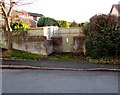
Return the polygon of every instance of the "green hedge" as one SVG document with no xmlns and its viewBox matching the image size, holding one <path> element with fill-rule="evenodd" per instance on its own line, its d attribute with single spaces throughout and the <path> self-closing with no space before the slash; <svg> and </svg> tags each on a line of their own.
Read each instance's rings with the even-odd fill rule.
<svg viewBox="0 0 120 95">
<path fill-rule="evenodd" d="M 86 52 L 87 56 L 89 56 L 93 58 L 101 58 L 114 56 L 112 57 L 118 57 L 120 54 L 120 26 L 118 24 L 118 18 L 120 18 L 120 17 L 118 17 L 111 15 L 107 15 L 101 14 L 103 15 L 96 15 L 91 18 L 89 23 L 84 27 L 84 30 L 87 36 L 86 43 Z"/>
<path fill-rule="evenodd" d="M 41 17 L 38 21 L 37 25 L 38 27 L 49 26 L 59 26 L 59 25 L 58 21 L 52 18 L 46 17 Z"/>
</svg>

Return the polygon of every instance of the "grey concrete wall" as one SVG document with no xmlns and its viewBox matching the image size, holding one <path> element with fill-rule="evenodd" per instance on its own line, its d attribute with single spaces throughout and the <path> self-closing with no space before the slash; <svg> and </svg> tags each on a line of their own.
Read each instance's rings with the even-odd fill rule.
<svg viewBox="0 0 120 95">
<path fill-rule="evenodd" d="M 67 28 L 65 29 L 61 28 L 61 33 L 59 34 L 62 34 L 56 37 L 52 37 L 51 40 L 47 40 L 47 37 L 45 36 L 43 36 L 42 28 L 37 28 L 35 29 L 31 29 L 27 31 L 13 31 L 12 35 L 13 37 L 12 36 L 13 49 L 15 49 L 25 51 L 32 53 L 46 55 L 52 54 L 50 53 L 55 52 L 64 52 L 63 45 L 65 45 L 64 47 L 68 46 L 66 44 L 62 44 L 64 43 L 64 39 L 62 38 L 71 37 L 73 38 L 73 40 L 69 46 L 70 48 L 72 44 L 72 51 L 69 52 L 78 52 L 83 53 L 85 52 L 85 48 L 83 47 L 85 47 L 84 43 L 85 39 L 85 36 L 82 36 L 80 29 L 81 28 L 69 28 L 71 29 Z M 4 48 L 7 48 L 7 32 L 3 32 L 3 31 L 0 27 L 0 39 L 2 42 Z M 59 30 L 58 33 L 60 32 Z"/>
<path fill-rule="evenodd" d="M 70 41 L 70 45 L 69 43 L 63 43 L 66 41 L 64 41 L 66 37 L 52 37 L 53 43 L 53 52 L 71 52 L 84 53 L 85 55 L 85 41 L 86 37 L 84 36 L 74 36 L 73 38 L 73 42 L 72 40 L 68 40 Z M 64 49 L 65 46 L 66 49 Z M 69 49 L 70 47 L 70 51 Z"/>
<path fill-rule="evenodd" d="M 59 28 L 57 34 L 56 35 L 64 37 L 69 36 L 73 36 L 71 37 L 78 36 L 83 36 L 84 34 L 84 32 L 83 32 L 81 27 L 74 27 L 70 28 Z"/>
<path fill-rule="evenodd" d="M 41 27 L 37 27 L 33 28 L 30 28 L 27 30 L 28 36 L 39 36 L 44 35 L 44 29 Z"/>
<path fill-rule="evenodd" d="M 36 54 L 48 55 L 52 53 L 53 51 L 52 42 L 48 40 L 47 40 L 45 36 L 29 36 L 27 35 L 27 31 L 13 31 L 12 36 L 13 36 L 12 39 L 13 49 L 25 51 Z M 3 47 L 6 48 L 7 48 L 7 33 L 6 33 L 2 31 L 0 31 L 0 39 L 2 42 Z"/>
</svg>

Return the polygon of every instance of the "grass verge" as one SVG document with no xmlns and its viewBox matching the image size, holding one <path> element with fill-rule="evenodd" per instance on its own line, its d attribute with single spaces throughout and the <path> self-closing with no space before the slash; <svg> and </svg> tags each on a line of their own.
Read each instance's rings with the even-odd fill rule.
<svg viewBox="0 0 120 95">
<path fill-rule="evenodd" d="M 43 58 L 48 57 L 46 55 L 42 55 L 34 54 L 26 52 L 20 51 L 11 51 L 13 52 L 8 53 L 10 52 L 5 52 L 2 56 L 3 58 L 7 58 L 18 59 L 33 60 L 41 60 Z"/>
<path fill-rule="evenodd" d="M 47 58 L 50 60 L 57 61 L 55 60 L 66 61 L 80 61 L 80 60 L 67 55 L 54 54 L 53 57 Z"/>
<path fill-rule="evenodd" d="M 86 60 L 92 63 L 98 63 L 111 64 L 120 64 L 120 59 L 118 58 L 104 58 L 98 59 L 94 59 L 90 57 L 86 57 Z"/>
</svg>

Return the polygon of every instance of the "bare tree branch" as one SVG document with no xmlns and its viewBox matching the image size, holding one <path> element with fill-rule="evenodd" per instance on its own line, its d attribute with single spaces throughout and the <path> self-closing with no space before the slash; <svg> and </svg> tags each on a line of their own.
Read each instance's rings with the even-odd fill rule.
<svg viewBox="0 0 120 95">
<path fill-rule="evenodd" d="M 2 7 L 1 9 L 3 13 L 4 17 L 7 17 L 7 15 L 4 8 Z"/>
<path fill-rule="evenodd" d="M 8 17 L 7 16 L 5 9 L 5 4 L 4 0 L 2 0 L 1 3 L 1 9 L 3 13 L 4 17 Z"/>
<path fill-rule="evenodd" d="M 30 2 L 26 3 L 19 2 L 20 0 L 17 2 L 16 3 L 17 6 L 21 6 L 25 5 L 32 4 L 37 1 L 39 0 L 34 0 Z"/>
<path fill-rule="evenodd" d="M 28 5 L 28 4 L 31 4 L 34 3 L 36 0 L 32 1 L 30 0 L 31 2 L 27 2 L 27 3 L 25 3 L 25 0 L 24 1 L 22 0 L 13 1 L 13 0 L 0 0 L 0 7 L 2 11 L 2 14 L 4 16 L 4 19 L 6 24 L 7 35 L 8 34 L 8 51 L 12 51 L 12 29 L 10 25 L 11 22 L 11 12 L 12 12 L 12 9 L 14 7 L 14 5 L 20 6 L 19 5 Z M 21 1 L 23 1 L 23 3 Z M 8 2 L 8 1 L 10 1 Z M 9 5 L 7 6 L 7 5 Z M 9 7 L 8 7 L 9 6 Z"/>
<path fill-rule="evenodd" d="M 8 12 L 7 15 L 9 17 L 13 7 L 13 3 L 12 0 L 10 0 L 10 7 Z"/>
</svg>

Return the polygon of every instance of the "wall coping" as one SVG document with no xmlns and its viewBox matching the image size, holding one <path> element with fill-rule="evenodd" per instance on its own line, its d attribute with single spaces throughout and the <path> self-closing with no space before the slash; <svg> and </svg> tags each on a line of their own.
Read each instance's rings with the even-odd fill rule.
<svg viewBox="0 0 120 95">
<path fill-rule="evenodd" d="M 36 30 L 43 29 L 43 27 L 32 27 L 28 29 L 26 30 Z"/>
</svg>

